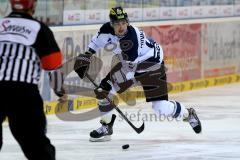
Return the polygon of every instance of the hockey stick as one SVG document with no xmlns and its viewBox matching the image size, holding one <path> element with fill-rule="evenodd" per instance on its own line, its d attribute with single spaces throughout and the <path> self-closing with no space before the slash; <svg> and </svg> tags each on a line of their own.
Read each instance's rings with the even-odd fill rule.
<svg viewBox="0 0 240 160">
<path fill-rule="evenodd" d="M 129 120 L 122 112 L 112 101 L 109 97 L 105 96 L 105 97 L 110 104 L 112 107 L 113 105 L 113 108 L 117 110 L 117 111 L 125 120 L 139 135 L 144 129 L 144 121 L 143 123 L 139 128 L 135 127 Z M 95 82 L 88 74 L 87 72 L 86 75 L 86 76 L 92 83 L 96 88 L 99 87 Z"/>
</svg>

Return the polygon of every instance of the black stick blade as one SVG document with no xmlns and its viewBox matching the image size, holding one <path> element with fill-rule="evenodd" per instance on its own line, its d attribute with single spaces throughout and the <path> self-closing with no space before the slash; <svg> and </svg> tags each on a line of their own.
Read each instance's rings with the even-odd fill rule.
<svg viewBox="0 0 240 160">
<path fill-rule="evenodd" d="M 143 131 L 145 127 L 145 123 L 143 121 L 143 125 L 142 123 L 141 127 L 137 128 L 135 128 L 135 131 L 139 134 Z"/>
</svg>

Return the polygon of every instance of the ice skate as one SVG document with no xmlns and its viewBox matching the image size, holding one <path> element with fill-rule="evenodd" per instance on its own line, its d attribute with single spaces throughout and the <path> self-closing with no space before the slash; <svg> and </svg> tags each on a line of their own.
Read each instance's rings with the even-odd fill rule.
<svg viewBox="0 0 240 160">
<path fill-rule="evenodd" d="M 109 141 L 111 140 L 111 136 L 113 132 L 113 126 L 116 116 L 114 113 L 112 116 L 111 122 L 107 124 L 105 122 L 101 121 L 99 122 L 103 125 L 101 127 L 96 130 L 94 130 L 91 132 L 90 133 L 90 139 L 88 139 L 92 142 L 100 142 Z"/>
<path fill-rule="evenodd" d="M 195 110 L 192 108 L 188 108 L 190 109 L 187 109 L 189 113 L 189 116 L 185 119 L 183 120 L 188 122 L 189 122 L 189 123 L 195 132 L 196 133 L 198 134 L 201 133 L 202 130 L 201 123 L 197 115 Z"/>
</svg>

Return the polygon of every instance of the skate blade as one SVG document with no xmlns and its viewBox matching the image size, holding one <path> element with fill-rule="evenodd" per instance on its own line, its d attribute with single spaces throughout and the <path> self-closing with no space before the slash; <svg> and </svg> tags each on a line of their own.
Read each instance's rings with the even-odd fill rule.
<svg viewBox="0 0 240 160">
<path fill-rule="evenodd" d="M 99 138 L 94 138 L 90 137 L 89 141 L 92 142 L 101 142 L 110 141 L 111 140 L 111 136 L 109 135 Z"/>
</svg>

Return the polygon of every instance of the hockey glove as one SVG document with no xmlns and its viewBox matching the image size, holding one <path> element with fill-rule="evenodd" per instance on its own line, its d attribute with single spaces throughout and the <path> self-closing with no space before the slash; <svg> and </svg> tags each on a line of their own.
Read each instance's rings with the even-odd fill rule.
<svg viewBox="0 0 240 160">
<path fill-rule="evenodd" d="M 89 68 L 91 58 L 92 54 L 93 53 L 86 51 L 88 52 L 83 53 L 85 54 L 80 54 L 76 59 L 74 66 L 74 69 L 75 71 L 82 80 L 85 76 Z"/>
<path fill-rule="evenodd" d="M 112 88 L 111 84 L 109 83 L 110 81 L 110 74 L 108 74 L 101 82 L 99 86 L 100 87 L 97 87 L 94 91 L 96 95 L 96 98 L 100 100 L 105 98 L 107 97 L 109 93 Z"/>
</svg>

